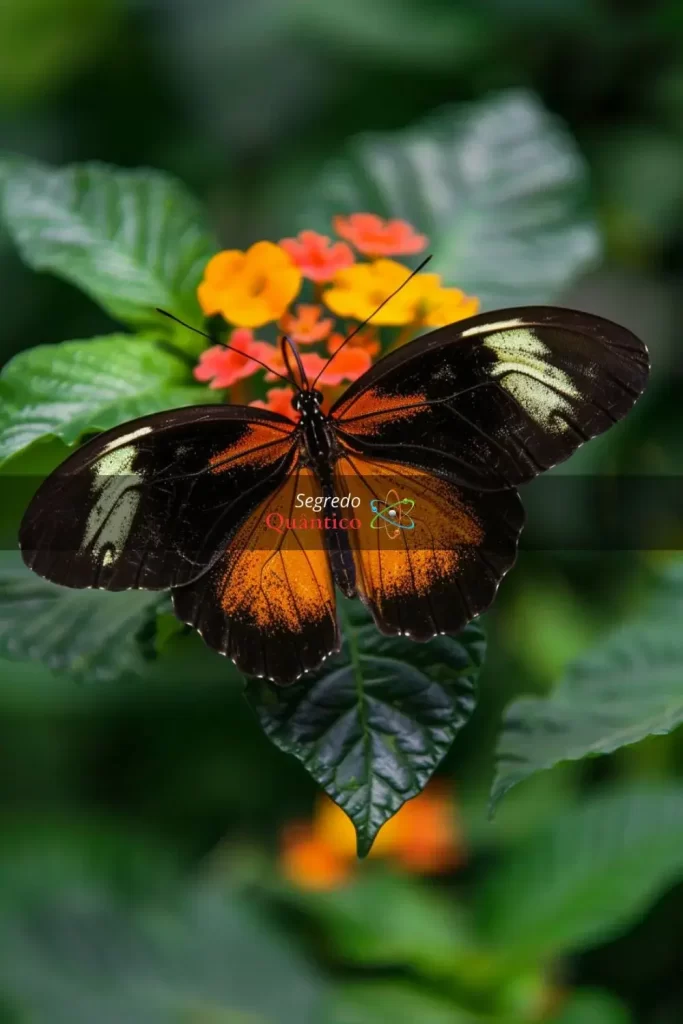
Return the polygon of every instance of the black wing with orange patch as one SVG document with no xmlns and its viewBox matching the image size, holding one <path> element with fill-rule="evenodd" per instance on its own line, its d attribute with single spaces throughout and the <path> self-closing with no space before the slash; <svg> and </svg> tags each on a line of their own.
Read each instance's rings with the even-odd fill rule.
<svg viewBox="0 0 683 1024">
<path fill-rule="evenodd" d="M 571 455 L 586 440 L 606 430 L 628 413 L 646 385 L 649 369 L 648 353 L 642 342 L 629 331 L 609 321 L 584 313 L 550 307 L 511 308 L 480 315 L 429 333 L 380 360 L 345 392 L 330 411 L 341 440 L 357 452 L 431 470 L 463 486 L 479 490 L 497 490 L 519 485 Z"/>
<path fill-rule="evenodd" d="M 321 486 L 311 470 L 298 464 L 274 493 L 257 506 L 241 525 L 220 559 L 197 581 L 173 592 L 175 614 L 199 631 L 209 645 L 232 659 L 243 672 L 272 679 L 279 684 L 290 684 L 305 672 L 318 667 L 328 654 L 339 649 L 340 639 L 337 623 L 334 585 L 323 532 L 325 522 L 315 513 L 302 515 L 298 500 L 322 499 Z"/>
<path fill-rule="evenodd" d="M 106 432 L 82 446 L 48 477 L 31 501 L 20 528 L 20 544 L 25 563 L 40 575 L 60 584 L 76 588 L 93 587 L 108 589 L 164 589 L 186 584 L 202 573 L 223 550 L 241 523 L 282 482 L 295 459 L 296 446 L 293 440 L 294 423 L 273 413 L 245 407 L 196 406 L 143 417 Z"/>
<path fill-rule="evenodd" d="M 524 517 L 520 500 L 516 490 L 488 493 L 470 491 L 429 472 L 348 452 L 336 465 L 335 487 L 338 493 L 350 493 L 359 498 L 358 513 L 361 529 L 348 531 L 355 565 L 357 593 L 370 608 L 379 629 L 386 634 L 404 634 L 423 641 L 439 633 L 456 633 L 491 604 L 501 579 L 513 564 Z"/>
</svg>

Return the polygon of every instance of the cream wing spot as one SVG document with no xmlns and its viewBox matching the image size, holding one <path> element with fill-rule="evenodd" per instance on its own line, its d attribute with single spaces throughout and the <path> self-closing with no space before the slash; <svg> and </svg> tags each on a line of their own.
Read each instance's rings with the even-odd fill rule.
<svg viewBox="0 0 683 1024">
<path fill-rule="evenodd" d="M 581 401 L 581 395 L 570 376 L 560 368 L 553 364 L 552 353 L 532 328 L 521 328 L 492 333 L 482 345 L 496 355 L 496 361 L 490 369 L 491 375 L 496 382 L 513 396 L 532 418 L 550 432 L 559 433 L 569 429 L 565 417 L 571 417 L 575 403 Z"/>
<path fill-rule="evenodd" d="M 104 566 L 110 566 L 124 549 L 140 499 L 140 493 L 136 486 L 142 478 L 131 469 L 137 450 L 133 445 L 124 447 L 113 449 L 95 464 L 92 485 L 93 504 L 84 529 L 81 550 L 90 550 L 95 558 Z"/>
</svg>

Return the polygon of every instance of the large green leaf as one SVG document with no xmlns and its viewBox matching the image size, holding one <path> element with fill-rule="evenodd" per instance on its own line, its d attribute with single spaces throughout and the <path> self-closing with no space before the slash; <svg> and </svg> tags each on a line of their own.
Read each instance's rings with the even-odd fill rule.
<svg viewBox="0 0 683 1024">
<path fill-rule="evenodd" d="M 492 874 L 480 891 L 481 937 L 512 962 L 532 963 L 541 958 L 598 944 L 615 936 L 636 920 L 661 893 L 683 876 L 683 787 L 672 786 L 601 794 L 564 813 L 518 847 Z"/>
<path fill-rule="evenodd" d="M 5 552 L 0 563 L 0 657 L 41 662 L 50 668 L 68 672 L 81 679 L 109 681 L 124 675 L 142 673 L 145 664 L 141 641 L 144 635 L 153 631 L 156 613 L 162 599 L 157 592 L 132 591 L 123 593 L 111 593 L 62 587 L 40 578 L 23 565 L 18 553 Z"/>
<path fill-rule="evenodd" d="M 479 297 L 487 308 L 551 300 L 596 259 L 599 248 L 597 230 L 587 210 L 586 166 L 563 125 L 530 93 L 514 90 L 465 106 L 446 107 L 408 130 L 378 135 L 365 135 L 353 141 L 343 155 L 326 166 L 309 190 L 314 199 L 304 206 L 298 227 L 313 226 L 329 231 L 333 214 L 366 211 L 406 219 L 429 236 L 434 269 L 444 275 L 445 281 Z"/>
<path fill-rule="evenodd" d="M 457 64 L 461 72 L 466 64 L 491 54 L 498 39 L 494 27 L 484 11 L 458 5 L 432 6 L 418 0 L 409 0 L 399 6 L 389 0 L 375 0 L 370 4 L 357 0 L 350 0 L 343 4 L 323 4 L 293 3 L 290 15 L 299 31 L 319 45 L 320 41 L 346 56 L 351 52 L 355 59 L 364 56 L 373 63 L 386 61 L 394 71 L 402 63 L 412 69 L 426 65 L 432 74 L 435 67 L 445 67 L 450 71 Z"/>
<path fill-rule="evenodd" d="M 153 324 L 169 333 L 172 322 L 162 320 L 154 309 L 162 307 L 185 319 L 196 322 L 200 316 L 195 292 L 206 263 L 217 247 L 204 222 L 202 209 L 180 184 L 161 172 L 146 170 L 127 171 L 96 164 L 77 165 L 59 170 L 33 163 L 13 164 L 4 187 L 4 219 L 25 261 L 35 269 L 51 271 L 68 280 L 89 294 L 116 318 L 136 326 Z"/>
<path fill-rule="evenodd" d="M 558 762 L 609 753 L 625 745 L 635 743 L 649 735 L 668 733 L 683 721 L 683 638 L 680 628 L 683 612 L 683 564 L 676 563 L 662 576 L 651 606 L 639 619 L 621 626 L 588 655 L 580 658 L 570 667 L 553 692 L 546 698 L 525 697 L 514 701 L 506 712 L 497 751 L 498 769 L 492 792 L 492 804 L 496 802 L 514 785 L 538 771 L 550 768 Z"/>
<path fill-rule="evenodd" d="M 55 436 L 72 445 L 86 432 L 107 429 L 136 417 L 174 407 L 217 400 L 217 393 L 192 383 L 188 362 L 164 348 L 162 343 L 129 335 L 112 335 L 94 339 L 39 346 L 20 353 L 9 362 L 0 375 L 0 461 L 22 450 L 36 440 Z"/>
<path fill-rule="evenodd" d="M 474 1024 L 483 1019 L 475 1017 L 453 1005 L 452 1001 L 424 990 L 413 984 L 397 981 L 347 983 L 336 992 L 323 1024 L 424 1024 Z"/>
<path fill-rule="evenodd" d="M 347 813 L 356 828 L 359 856 L 366 856 L 381 826 L 424 787 L 475 706 L 475 682 L 483 657 L 485 643 L 479 627 L 471 624 L 456 640 L 442 636 L 420 645 L 402 637 L 386 637 L 380 633 L 360 604 L 344 603 L 344 642 L 342 652 L 327 663 L 324 671 L 299 686 L 280 690 L 258 679 L 250 682 L 246 693 L 268 736 L 277 746 L 296 757 L 336 803 Z"/>
<path fill-rule="evenodd" d="M 345 964 L 379 968 L 409 969 L 426 977 L 463 977 L 474 960 L 479 973 L 483 973 L 486 955 L 477 945 L 463 907 L 442 897 L 422 882 L 383 871 L 367 871 L 349 884 L 328 891 L 318 892 L 297 888 L 276 891 L 279 900 L 304 912 L 325 936 L 326 943 L 331 952 Z"/>
<path fill-rule="evenodd" d="M 553 1018 L 551 1024 L 631 1024 L 632 1018 L 630 1012 L 622 1003 L 609 993 L 598 990 L 577 990 L 569 999 L 556 1018 Z"/>
<path fill-rule="evenodd" d="M 94 851 L 76 851 L 71 861 L 64 855 L 56 838 L 38 853 L 33 845 L 29 866 L 15 870 L 7 855 L 0 858 L 3 877 L 12 879 L 11 899 L 0 903 L 0 994 L 18 1013 L 18 1019 L 40 1024 L 205 1024 L 319 1024 L 321 987 L 311 967 L 273 927 L 255 913 L 241 894 L 217 884 L 162 888 L 156 883 L 152 858 L 146 866 L 150 891 L 145 899 L 136 885 L 124 887 L 115 882 L 107 864 L 115 858 L 112 852 L 103 872 L 96 860 L 102 844 L 97 833 Z M 139 863 L 135 870 L 139 877 L 144 865 Z M 160 865 L 167 879 L 164 859 Z"/>
</svg>

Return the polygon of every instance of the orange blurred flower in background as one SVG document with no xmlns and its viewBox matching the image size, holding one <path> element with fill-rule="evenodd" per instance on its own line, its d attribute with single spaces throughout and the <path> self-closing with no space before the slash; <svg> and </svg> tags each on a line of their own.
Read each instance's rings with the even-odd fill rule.
<svg viewBox="0 0 683 1024">
<path fill-rule="evenodd" d="M 348 347 L 355 347 L 364 349 L 372 359 L 379 354 L 381 350 L 381 346 L 376 332 L 373 327 L 368 327 L 352 335 L 347 343 Z M 347 331 L 346 335 L 339 332 L 332 333 L 328 339 L 327 344 L 327 349 L 330 354 L 334 353 L 344 342 L 346 337 L 352 334 L 354 327 L 347 324 Z"/>
<path fill-rule="evenodd" d="M 285 238 L 280 241 L 280 246 L 286 251 L 305 277 L 317 283 L 330 281 L 338 271 L 354 264 L 354 254 L 348 245 L 343 242 L 331 242 L 329 237 L 310 230 L 302 230 L 296 238 Z"/>
<path fill-rule="evenodd" d="M 301 283 L 301 273 L 284 249 L 266 240 L 254 244 L 245 252 L 237 250 L 226 250 L 215 255 L 206 266 L 203 280 L 198 288 L 199 303 L 205 315 L 221 314 L 227 322 L 244 327 L 259 327 L 282 316 L 299 291 Z"/>
<path fill-rule="evenodd" d="M 353 346 L 353 338 L 331 362 L 328 368 L 323 371 L 319 379 L 319 383 L 330 386 L 334 386 L 346 381 L 354 381 L 371 367 L 372 361 L 370 353 L 364 348 L 360 346 Z M 343 336 L 336 336 L 342 339 L 335 350 L 339 348 L 343 340 Z"/>
<path fill-rule="evenodd" d="M 307 352 L 299 354 L 306 375 L 310 383 L 314 379 L 323 368 L 327 360 L 316 352 Z M 287 370 L 282 353 L 281 348 L 278 346 L 274 357 L 270 363 L 271 368 L 279 374 L 286 375 Z M 271 381 L 277 379 L 274 373 L 266 373 L 266 380 Z"/>
<path fill-rule="evenodd" d="M 309 889 L 326 891 L 340 886 L 350 877 L 351 871 L 348 861 L 339 857 L 333 849 L 326 846 L 306 824 L 292 823 L 283 829 L 280 859 L 281 870 L 288 879 Z"/>
<path fill-rule="evenodd" d="M 328 357 L 322 356 L 316 352 L 300 353 L 300 358 L 310 385 L 317 378 L 317 386 L 334 386 L 344 381 L 353 381 L 371 366 L 371 356 L 361 348 L 353 348 L 349 346 L 335 358 L 327 368 Z M 284 374 L 286 369 L 280 349 L 275 350 L 271 345 L 271 353 L 276 353 L 270 357 L 269 364 L 274 371 Z M 274 374 L 266 374 L 266 380 L 270 381 L 276 379 Z"/>
<path fill-rule="evenodd" d="M 433 874 L 454 871 L 466 862 L 466 851 L 451 788 L 440 780 L 434 780 L 421 794 L 405 803 L 398 813 L 383 826 L 370 853 L 370 858 L 386 858 L 410 873 Z M 351 878 L 357 864 L 355 831 L 351 822 L 344 812 L 327 797 L 321 797 L 316 804 L 312 823 L 289 826 L 282 834 L 280 865 L 283 872 L 292 882 L 307 888 L 333 888 Z"/>
<path fill-rule="evenodd" d="M 370 257 L 410 255 L 423 251 L 428 242 L 427 236 L 417 233 L 409 223 L 400 219 L 385 220 L 374 214 L 366 213 L 354 213 L 347 217 L 339 215 L 333 218 L 334 228 L 338 235 L 348 241 L 362 254 Z"/>
<path fill-rule="evenodd" d="M 278 356 L 278 352 L 274 345 L 254 339 L 253 331 L 247 328 L 237 328 L 230 334 L 230 344 L 236 346 L 239 352 L 221 345 L 213 346 L 201 352 L 198 365 L 194 369 L 194 377 L 200 382 L 209 382 L 210 389 L 217 389 L 229 387 L 239 380 L 249 376 L 261 368 L 260 364 L 253 361 L 249 356 L 253 356 L 270 366 L 274 366 Z"/>
<path fill-rule="evenodd" d="M 310 344 L 325 340 L 328 336 L 333 326 L 333 320 L 329 318 L 321 319 L 322 307 L 316 304 L 297 304 L 296 313 L 288 313 L 283 316 L 280 322 L 281 330 L 298 344 Z"/>
<path fill-rule="evenodd" d="M 266 394 L 267 401 L 255 400 L 248 403 L 253 406 L 271 411 L 298 421 L 300 414 L 295 411 L 292 405 L 292 400 L 295 393 L 293 389 L 289 387 L 270 388 Z"/>
</svg>

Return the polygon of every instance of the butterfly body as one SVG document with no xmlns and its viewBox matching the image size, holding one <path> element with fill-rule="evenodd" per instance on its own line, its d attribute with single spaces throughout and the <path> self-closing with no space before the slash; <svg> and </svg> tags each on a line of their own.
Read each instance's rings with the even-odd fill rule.
<svg viewBox="0 0 683 1024">
<path fill-rule="evenodd" d="M 96 437 L 77 451 L 43 483 L 27 510 L 20 531 L 21 552 L 30 568 L 55 582 L 76 587 L 171 589 L 176 615 L 199 631 L 208 645 L 233 659 L 244 672 L 288 684 L 316 667 L 340 645 L 335 589 L 366 602 L 380 631 L 425 640 L 439 633 L 455 633 L 490 605 L 502 578 L 514 562 L 524 516 L 517 487 L 555 464 L 626 415 L 645 386 L 649 368 L 647 349 L 630 331 L 599 317 L 553 307 L 526 307 L 479 315 L 430 333 L 380 359 L 324 413 L 319 392 L 306 381 L 296 349 L 283 341 L 283 357 L 296 393 L 291 417 L 241 406 L 199 406 L 143 417 Z"/>
<path fill-rule="evenodd" d="M 294 410 L 300 414 L 299 426 L 302 466 L 310 466 L 318 481 L 323 498 L 330 502 L 340 498 L 335 489 L 334 468 L 342 453 L 337 438 L 333 422 L 322 410 L 323 394 L 315 389 L 296 394 L 293 404 Z M 355 580 L 355 568 L 346 530 L 336 525 L 328 525 L 323 534 L 325 546 L 329 557 L 334 583 L 346 597 L 354 597 L 356 593 Z"/>
</svg>

